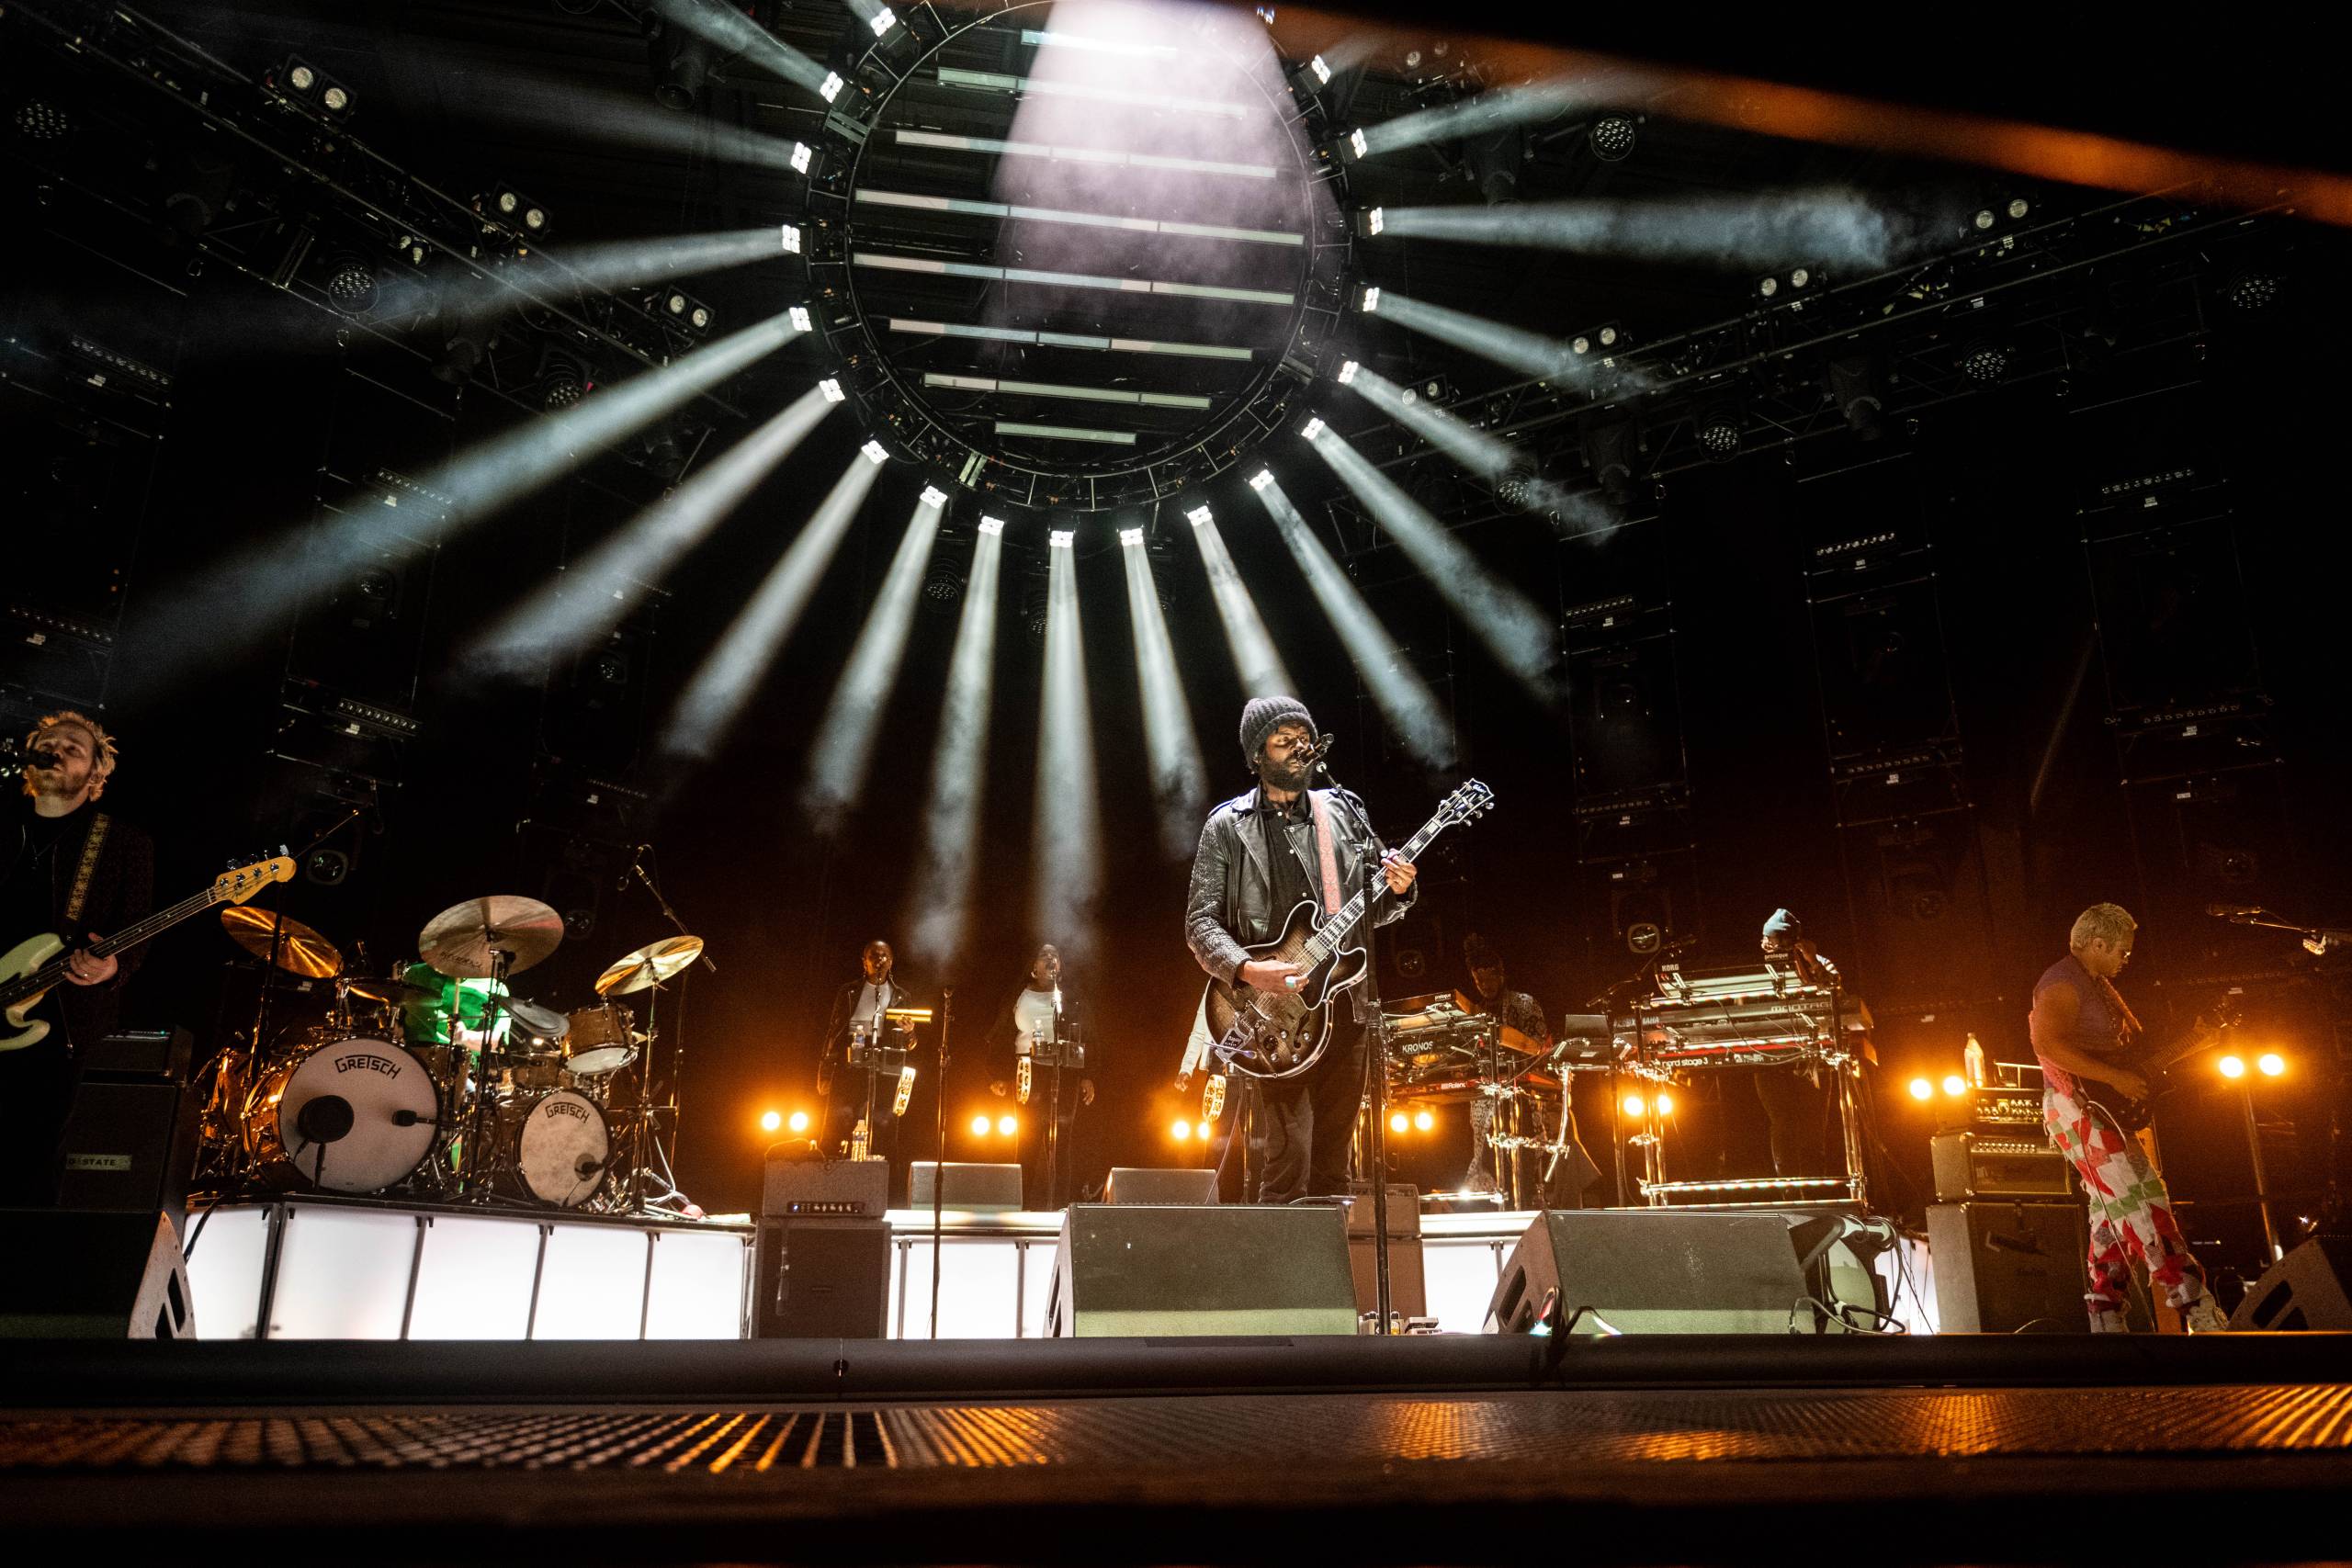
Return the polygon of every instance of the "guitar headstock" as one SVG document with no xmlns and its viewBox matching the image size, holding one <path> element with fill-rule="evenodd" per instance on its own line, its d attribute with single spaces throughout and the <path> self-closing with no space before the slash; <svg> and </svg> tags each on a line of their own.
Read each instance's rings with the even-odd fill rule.
<svg viewBox="0 0 2352 1568">
<path fill-rule="evenodd" d="M 224 873 L 215 879 L 214 891 L 224 902 L 244 904 L 271 884 L 291 881 L 295 872 L 295 863 L 291 858 L 280 856 L 242 866 Z"/>
<path fill-rule="evenodd" d="M 1435 819 L 1444 824 L 1464 824 L 1473 821 L 1491 808 L 1494 797 L 1492 790 L 1477 779 L 1470 779 L 1447 795 L 1435 812 Z"/>
</svg>

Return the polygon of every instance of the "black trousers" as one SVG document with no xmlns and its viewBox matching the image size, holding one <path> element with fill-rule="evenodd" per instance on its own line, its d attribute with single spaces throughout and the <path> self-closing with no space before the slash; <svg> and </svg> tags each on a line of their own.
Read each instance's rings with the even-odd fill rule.
<svg viewBox="0 0 2352 1568">
<path fill-rule="evenodd" d="M 1052 1168 L 1048 1168 L 1048 1131 L 1053 1116 L 1053 1074 L 1049 1069 L 1037 1072 L 1027 1105 L 1015 1104 L 1008 1096 L 1007 1104 L 1021 1122 L 1021 1161 L 1023 1170 L 1023 1208 L 1034 1211 L 1052 1212 L 1066 1208 L 1081 1185 L 1076 1179 L 1078 1152 L 1074 1140 L 1080 1097 L 1080 1074 L 1066 1070 L 1061 1083 L 1058 1135 L 1054 1141 Z"/>
<path fill-rule="evenodd" d="M 1333 1025 L 1333 1037 L 1314 1066 L 1295 1079 L 1259 1084 L 1258 1118 L 1266 1150 L 1258 1196 L 1261 1203 L 1285 1203 L 1301 1197 L 1342 1194 L 1347 1190 L 1349 1152 L 1364 1086 L 1364 1034 L 1351 1015 L 1352 998 L 1342 995 L 1333 1006 L 1343 1014 Z"/>
<path fill-rule="evenodd" d="M 1827 1141 L 1829 1105 L 1826 1089 L 1815 1084 L 1805 1069 L 1798 1067 L 1763 1067 L 1754 1070 L 1755 1091 L 1763 1107 L 1769 1125 L 1771 1157 L 1775 1174 L 1781 1178 L 1818 1177 L 1832 1174 Z"/>
</svg>

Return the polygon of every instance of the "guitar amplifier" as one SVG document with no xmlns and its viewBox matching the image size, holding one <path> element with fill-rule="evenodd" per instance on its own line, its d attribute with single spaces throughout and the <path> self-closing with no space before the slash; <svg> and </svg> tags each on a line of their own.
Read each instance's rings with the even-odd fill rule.
<svg viewBox="0 0 2352 1568">
<path fill-rule="evenodd" d="M 772 1157 L 766 1162 L 762 1214 L 764 1218 L 821 1218 L 882 1220 L 887 1214 L 889 1181 L 889 1163 L 882 1158 L 811 1160 Z"/>
<path fill-rule="evenodd" d="M 2026 1089 L 1987 1084 L 1973 1090 L 1971 1118 L 1976 1122 L 2007 1127 L 2041 1127 L 2043 1121 L 2043 1090 L 2039 1085 Z"/>
<path fill-rule="evenodd" d="M 2064 1156 L 2049 1141 L 2047 1135 L 2027 1135 L 2020 1133 L 1960 1131 L 1937 1134 L 1929 1143 L 1936 1199 L 1942 1202 L 1961 1202 L 1974 1198 L 2018 1197 L 2064 1199 L 2073 1195 L 2072 1172 Z"/>
</svg>

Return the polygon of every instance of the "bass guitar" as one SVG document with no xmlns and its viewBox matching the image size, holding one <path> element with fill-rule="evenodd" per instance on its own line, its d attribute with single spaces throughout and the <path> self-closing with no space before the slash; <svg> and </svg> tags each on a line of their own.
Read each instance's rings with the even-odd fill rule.
<svg viewBox="0 0 2352 1568">
<path fill-rule="evenodd" d="M 66 957 L 69 942 L 52 932 L 28 938 L 0 955 L 0 1011 L 11 1034 L 0 1034 L 0 1054 L 23 1049 L 45 1038 L 51 1024 L 27 1016 L 50 991 L 67 981 Z M 91 944 L 86 951 L 98 957 L 119 953 L 145 942 L 183 920 L 221 904 L 244 904 L 270 884 L 291 880 L 296 867 L 289 857 L 277 857 L 225 872 L 204 890 Z"/>
<path fill-rule="evenodd" d="M 1238 981 L 1211 980 L 1203 999 L 1212 1053 L 1228 1073 L 1276 1081 L 1302 1075 L 1317 1061 L 1331 1034 L 1331 1004 L 1363 977 L 1365 948 L 1361 940 L 1351 941 L 1366 911 L 1366 893 L 1360 889 L 1340 909 L 1326 917 L 1314 898 L 1300 902 L 1287 916 L 1277 938 L 1245 948 L 1250 960 L 1272 959 L 1295 964 L 1303 973 L 1295 990 L 1269 993 Z M 1411 862 L 1448 827 L 1474 820 L 1491 807 L 1493 791 L 1473 778 L 1450 794 L 1429 820 L 1396 853 Z"/>
<path fill-rule="evenodd" d="M 2242 1023 L 2243 1014 L 2233 1007 L 2224 1007 L 2197 1018 L 2182 1039 L 2165 1047 L 2137 1050 L 2119 1058 L 2120 1065 L 2127 1066 L 2145 1079 L 2147 1088 L 2142 1097 L 2127 1098 L 2111 1086 L 2105 1086 L 2092 1100 L 2125 1134 L 2134 1135 L 2150 1127 L 2157 1102 L 2180 1086 L 2167 1081 L 2168 1068 L 2220 1043 L 2225 1032 Z"/>
</svg>

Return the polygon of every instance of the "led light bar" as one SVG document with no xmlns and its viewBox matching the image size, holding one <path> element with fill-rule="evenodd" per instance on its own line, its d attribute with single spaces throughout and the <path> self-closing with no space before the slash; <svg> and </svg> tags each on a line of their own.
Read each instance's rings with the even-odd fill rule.
<svg viewBox="0 0 2352 1568">
<path fill-rule="evenodd" d="M 1369 287 L 1364 289 L 1361 305 L 1362 310 L 1367 314 L 1377 314 L 1381 290 L 1378 287 Z"/>
<path fill-rule="evenodd" d="M 1330 82 L 1333 73 L 1322 56 L 1317 54 L 1309 61 L 1310 69 L 1320 84 L 1327 85 Z"/>
<path fill-rule="evenodd" d="M 1382 233 L 1385 228 L 1385 209 L 1376 206 L 1368 213 L 1367 227 L 1369 235 L 1376 236 Z"/>
<path fill-rule="evenodd" d="M 918 334 L 965 337 L 1050 346 L 1104 351 L 1165 354 L 1184 356 L 1239 360 L 1252 359 L 1255 351 L 1245 347 L 1110 337 L 953 323 L 894 317 L 885 319 L 891 331 Z"/>
<path fill-rule="evenodd" d="M 877 466 L 887 462 L 888 456 L 888 450 L 878 440 L 869 439 L 861 446 L 861 451 L 865 457 Z"/>
<path fill-rule="evenodd" d="M 1124 547 L 1138 547 L 1143 544 L 1145 530 L 1140 526 L 1122 529 L 1118 531 L 1118 541 Z"/>
<path fill-rule="evenodd" d="M 1322 434 L 1326 428 L 1325 422 L 1318 417 L 1312 417 L 1302 429 L 1300 434 L 1304 439 L 1311 442 Z"/>
<path fill-rule="evenodd" d="M 1001 421 L 994 424 L 995 433 L 1001 435 L 1019 435 L 1132 446 L 1137 442 L 1135 432 L 1110 431 L 1088 428 Z"/>
<path fill-rule="evenodd" d="M 1048 537 L 1049 547 L 1063 548 L 1072 548 L 1074 544 L 1074 530 L 1050 530 Z"/>
<path fill-rule="evenodd" d="M 812 329 L 812 320 L 808 311 L 804 306 L 794 306 L 789 308 L 788 313 L 790 323 L 797 331 L 805 333 Z"/>
<path fill-rule="evenodd" d="M 1109 165 L 1162 169 L 1181 172 L 1272 179 L 1279 172 L 1271 165 L 1192 159 L 1180 157 L 899 129 L 893 133 L 899 145 Z"/>
<path fill-rule="evenodd" d="M 1190 510 L 1186 513 L 1187 520 L 1195 527 L 1206 526 L 1213 522 L 1213 511 L 1208 505 L 1204 504 Z"/>
<path fill-rule="evenodd" d="M 1247 115 L 1248 107 L 1238 102 L 1136 92 L 1125 86 L 1098 85 L 940 66 L 935 73 L 939 86 L 959 87 L 1045 96 L 1067 97 L 1238 118 Z"/>
<path fill-rule="evenodd" d="M 803 250 L 803 237 L 800 229 L 796 225 L 787 224 L 781 227 L 780 235 L 783 253 L 789 254 L 800 254 Z"/>
<path fill-rule="evenodd" d="M 836 73 L 829 71 L 819 87 L 820 96 L 828 103 L 835 101 L 845 85 L 843 79 Z"/>
<path fill-rule="evenodd" d="M 875 37 L 881 38 L 898 22 L 895 15 L 889 7 L 886 6 L 878 9 L 869 19 L 869 26 Z"/>
<path fill-rule="evenodd" d="M 851 257 L 855 265 L 883 269 L 1050 286 L 1286 306 L 1294 304 L 1296 297 L 1286 291 L 1237 288 L 1229 287 L 990 265 L 871 251 L 855 251 Z"/>
<path fill-rule="evenodd" d="M 933 372 L 924 373 L 923 385 L 946 389 L 1120 403 L 1131 405 L 1202 410 L 1212 408 L 1212 400 L 1204 396 L 1148 392 L 1045 383 Z"/>
<path fill-rule="evenodd" d="M 830 403 L 838 403 L 845 400 L 845 393 L 837 378 L 826 378 L 818 382 L 818 387 L 825 400 Z"/>
<path fill-rule="evenodd" d="M 1357 130 L 1351 132 L 1348 144 L 1355 156 L 1360 159 L 1366 155 L 1368 144 L 1364 130 Z"/>
<path fill-rule="evenodd" d="M 1115 229 L 1126 231 L 1295 246 L 1304 244 L 1304 236 L 1293 231 L 1260 230 L 1140 218 L 862 188 L 855 193 L 855 199 L 878 205 L 962 215 L 1022 220 Z"/>
<path fill-rule="evenodd" d="M 947 500 L 946 493 L 933 485 L 926 485 L 920 496 L 920 501 L 922 505 L 932 507 L 943 507 Z"/>
<path fill-rule="evenodd" d="M 984 515 L 979 521 L 978 527 L 979 532 L 984 535 L 1001 536 L 1007 524 L 1001 519 Z"/>
<path fill-rule="evenodd" d="M 1351 384 L 1355 378 L 1360 368 L 1359 363 L 1350 359 L 1343 364 L 1337 375 L 1337 380 L 1340 385 L 1345 386 Z"/>
<path fill-rule="evenodd" d="M 1274 482 L 1274 478 L 1270 469 L 1262 468 L 1249 478 L 1248 482 L 1252 489 L 1261 492 Z"/>
<path fill-rule="evenodd" d="M 813 150 L 804 142 L 796 141 L 790 158 L 791 165 L 796 172 L 807 174 L 813 161 L 814 155 Z"/>
</svg>

